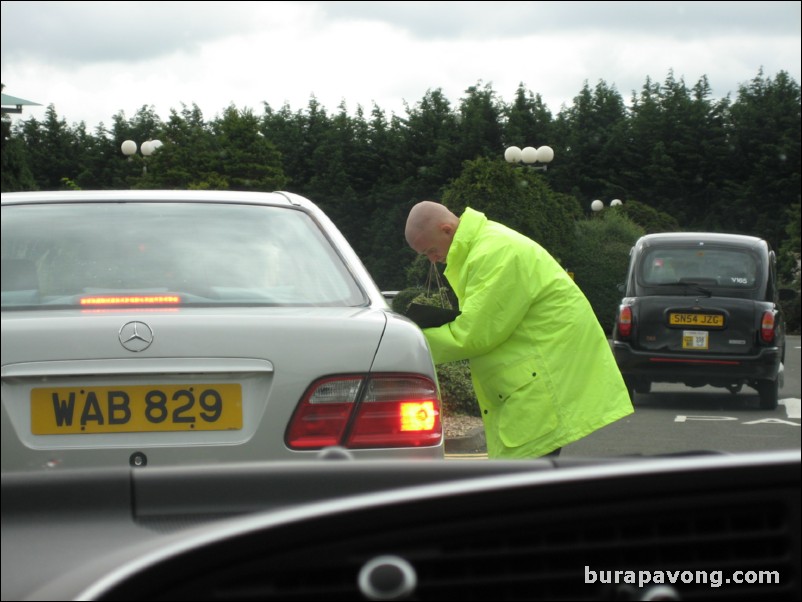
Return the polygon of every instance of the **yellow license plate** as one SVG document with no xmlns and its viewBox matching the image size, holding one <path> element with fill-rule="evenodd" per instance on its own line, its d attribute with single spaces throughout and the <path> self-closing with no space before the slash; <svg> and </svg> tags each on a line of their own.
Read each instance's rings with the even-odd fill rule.
<svg viewBox="0 0 802 602">
<path fill-rule="evenodd" d="M 720 314 L 685 313 L 672 313 L 669 314 L 669 324 L 677 326 L 699 326 L 716 327 L 720 328 L 724 326 L 724 316 Z"/>
<path fill-rule="evenodd" d="M 238 430 L 242 428 L 242 392 L 240 384 L 195 384 L 191 385 L 148 385 L 34 388 L 31 393 L 31 430 L 34 435 L 179 431 L 201 431 Z"/>
</svg>

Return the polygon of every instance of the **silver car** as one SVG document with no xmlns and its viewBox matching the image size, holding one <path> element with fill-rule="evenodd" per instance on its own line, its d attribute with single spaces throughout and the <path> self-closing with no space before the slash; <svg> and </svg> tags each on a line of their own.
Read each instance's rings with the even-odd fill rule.
<svg viewBox="0 0 802 602">
<path fill-rule="evenodd" d="M 2 471 L 121 465 L 133 466 L 304 459 L 330 455 L 373 458 L 438 459 L 444 457 L 439 391 L 429 350 L 421 331 L 407 319 L 393 313 L 353 249 L 316 204 L 295 194 L 179 191 L 66 191 L 2 194 Z"/>
</svg>

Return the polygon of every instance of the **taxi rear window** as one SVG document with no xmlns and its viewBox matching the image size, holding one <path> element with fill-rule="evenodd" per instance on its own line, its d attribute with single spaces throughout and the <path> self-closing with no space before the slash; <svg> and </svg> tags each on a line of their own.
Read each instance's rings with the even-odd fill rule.
<svg viewBox="0 0 802 602">
<path fill-rule="evenodd" d="M 641 283 L 647 285 L 661 285 L 686 282 L 690 282 L 709 286 L 742 289 L 751 289 L 756 287 L 760 277 L 759 262 L 749 250 L 733 248 L 688 248 L 668 247 L 650 249 L 644 254 L 640 263 L 638 276 Z"/>
</svg>

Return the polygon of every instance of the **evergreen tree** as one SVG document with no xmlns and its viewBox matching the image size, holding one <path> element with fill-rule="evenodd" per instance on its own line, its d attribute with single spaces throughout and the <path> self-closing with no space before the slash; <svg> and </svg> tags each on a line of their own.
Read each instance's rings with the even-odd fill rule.
<svg viewBox="0 0 802 602">
<path fill-rule="evenodd" d="M 247 191 L 271 191 L 284 188 L 287 180 L 283 172 L 280 154 L 273 144 L 263 136 L 259 130 L 259 120 L 250 109 L 238 110 L 233 106 L 229 106 L 220 117 L 212 121 L 210 125 L 213 152 L 216 158 L 216 173 L 220 173 L 227 189 Z"/>
<path fill-rule="evenodd" d="M 149 188 L 183 189 L 192 188 L 218 189 L 227 187 L 227 183 L 219 171 L 210 128 L 205 121 L 201 110 L 195 104 L 190 108 L 184 105 L 180 113 L 172 109 L 168 120 L 158 138 L 164 145 L 148 160 L 150 167 L 144 184 Z M 117 131 L 115 122 L 115 138 L 121 133 Z M 137 174 L 133 179 L 139 179 Z"/>
<path fill-rule="evenodd" d="M 620 198 L 628 195 L 622 176 L 624 170 L 625 150 L 629 142 L 627 112 L 622 99 L 614 87 L 610 87 L 602 79 L 592 91 L 587 82 L 578 96 L 574 98 L 574 104 L 559 114 L 556 126 L 555 162 L 559 161 L 550 179 L 555 189 L 569 193 L 584 203 L 596 198 Z"/>
<path fill-rule="evenodd" d="M 0 158 L 0 173 L 2 177 L 2 192 L 32 190 L 36 189 L 36 184 L 29 166 L 25 143 L 16 135 L 12 135 L 11 122 L 6 115 L 2 116 L 2 154 Z"/>
<path fill-rule="evenodd" d="M 288 104 L 283 105 L 280 110 L 275 111 L 265 102 L 264 111 L 259 128 L 262 135 L 276 147 L 282 159 L 283 170 L 287 178 L 286 187 L 294 192 L 302 193 L 305 182 L 307 163 L 307 158 L 303 156 L 302 149 L 304 134 L 304 116 L 300 113 L 293 113 Z"/>
<path fill-rule="evenodd" d="M 740 87 L 737 99 L 731 107 L 732 121 L 731 143 L 733 148 L 731 167 L 731 182 L 738 183 L 730 186 L 734 208 L 729 215 L 738 231 L 766 238 L 776 250 L 785 236 L 786 217 L 794 202 L 799 202 L 800 186 L 800 146 L 802 142 L 802 132 L 800 118 L 800 86 L 782 70 L 775 78 L 765 77 L 761 71 L 749 84 Z"/>
<path fill-rule="evenodd" d="M 407 107 L 407 116 L 403 124 L 404 138 L 402 152 L 406 187 L 412 199 L 419 200 L 438 197 L 443 186 L 450 180 L 458 176 L 461 163 L 457 155 L 457 143 L 459 139 L 458 120 L 449 103 L 440 89 L 427 91 L 421 101 L 413 108 Z"/>
<path fill-rule="evenodd" d="M 509 146 L 517 146 L 521 148 L 528 146 L 539 147 L 545 145 L 552 146 L 557 142 L 553 135 L 554 121 L 551 113 L 544 103 L 541 96 L 526 90 L 522 82 L 516 91 L 513 103 L 504 109 L 504 119 L 503 138 L 505 148 Z"/>
<path fill-rule="evenodd" d="M 81 171 L 79 158 L 82 150 L 73 131 L 63 119 L 59 118 L 53 103 L 46 108 L 44 122 L 38 122 L 34 117 L 22 123 L 21 134 L 25 146 L 28 164 L 38 189 L 47 190 L 57 190 L 62 188 L 65 180 L 74 180 Z"/>
<path fill-rule="evenodd" d="M 504 152 L 503 139 L 503 131 L 501 119 L 504 108 L 490 85 L 486 84 L 482 88 L 478 85 L 469 87 L 466 91 L 467 96 L 462 99 L 459 109 L 459 142 L 457 146 L 458 157 L 463 160 L 471 160 L 481 157 L 499 156 Z"/>
</svg>

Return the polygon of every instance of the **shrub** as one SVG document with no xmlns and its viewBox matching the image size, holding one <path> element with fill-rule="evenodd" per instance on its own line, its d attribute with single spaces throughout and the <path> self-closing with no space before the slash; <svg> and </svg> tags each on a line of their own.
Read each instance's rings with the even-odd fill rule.
<svg viewBox="0 0 802 602">
<path fill-rule="evenodd" d="M 590 302 L 599 322 L 606 333 L 611 334 L 621 295 L 617 285 L 625 280 L 631 247 L 644 232 L 642 228 L 617 211 L 609 211 L 602 215 L 576 223 L 576 241 L 567 258 L 566 267 L 573 272 L 575 281 Z"/>
<path fill-rule="evenodd" d="M 443 405 L 443 411 L 445 415 L 461 415 L 480 416 L 480 409 L 475 394 L 472 383 L 468 361 L 465 360 L 438 365 L 436 369 L 440 386 Z"/>
<path fill-rule="evenodd" d="M 553 192 L 543 174 L 522 166 L 518 168 L 509 165 L 506 161 L 479 158 L 464 163 L 461 175 L 444 190 L 442 202 L 457 215 L 461 215 L 467 206 L 484 213 L 488 219 L 499 222 L 535 240 L 559 260 L 563 257 L 573 243 L 573 224 L 582 214 L 577 200 L 571 196 Z"/>
<path fill-rule="evenodd" d="M 414 287 L 400 290 L 392 300 L 391 306 L 393 310 L 398 313 L 405 314 L 410 304 L 418 297 L 425 294 L 425 290 L 421 287 Z"/>
</svg>

